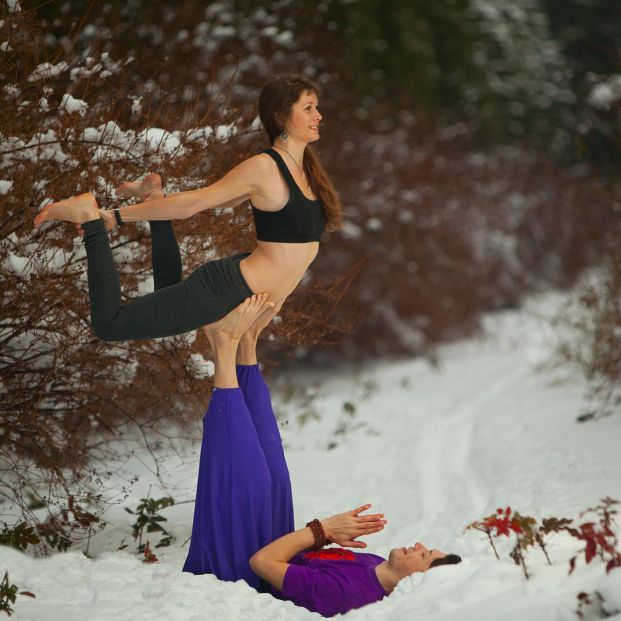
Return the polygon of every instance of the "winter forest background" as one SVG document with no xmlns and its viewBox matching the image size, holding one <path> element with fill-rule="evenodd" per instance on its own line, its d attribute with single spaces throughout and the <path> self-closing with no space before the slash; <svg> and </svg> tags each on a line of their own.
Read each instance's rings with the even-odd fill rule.
<svg viewBox="0 0 621 621">
<path fill-rule="evenodd" d="M 261 345 L 268 375 L 357 367 L 377 358 L 426 358 L 434 364 L 438 345 L 477 334 L 484 312 L 519 307 L 528 293 L 571 289 L 571 302 L 556 320 L 571 335 L 558 348 L 556 364 L 576 367 L 585 376 L 593 407 L 583 413 L 586 421 L 619 414 L 621 374 L 621 182 L 621 4 L 612 0 L 327 0 L 316 2 L 229 0 L 219 2 L 116 0 L 102 2 L 1 0 L 0 7 L 0 369 L 0 519 L 5 543 L 19 540 L 18 524 L 38 555 L 66 549 L 102 528 L 102 494 L 106 473 L 92 461 L 124 450 L 115 440 L 137 431 L 150 449 L 192 429 L 208 398 L 213 367 L 207 342 L 199 332 L 155 341 L 110 344 L 98 341 L 90 331 L 83 250 L 71 227 L 59 224 L 33 232 L 32 219 L 47 201 L 93 190 L 103 207 L 120 204 L 113 190 L 124 180 L 159 171 L 167 189 L 188 190 L 213 182 L 237 162 L 267 146 L 257 120 L 256 99 L 261 85 L 277 73 L 300 72 L 320 85 L 324 132 L 317 148 L 340 193 L 344 208 L 344 228 L 327 236 L 319 256 Z M 250 210 L 243 206 L 203 214 L 177 225 L 186 273 L 207 259 L 252 248 L 253 232 Z M 147 229 L 139 225 L 111 238 L 127 297 L 151 290 Z M 290 386 L 290 398 L 306 408 L 310 395 Z"/>
</svg>

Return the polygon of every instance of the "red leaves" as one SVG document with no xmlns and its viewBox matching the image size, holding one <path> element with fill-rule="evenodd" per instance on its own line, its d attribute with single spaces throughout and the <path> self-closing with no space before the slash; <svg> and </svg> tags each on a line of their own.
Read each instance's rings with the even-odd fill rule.
<svg viewBox="0 0 621 621">
<path fill-rule="evenodd" d="M 606 564 L 606 573 L 608 573 L 614 568 L 621 567 L 621 554 L 618 554 Z"/>
<path fill-rule="evenodd" d="M 152 551 L 149 544 L 149 543 L 148 539 L 145 544 L 143 549 L 144 555 L 143 562 L 149 563 L 153 563 L 158 562 L 159 559 L 156 556 Z"/>
<path fill-rule="evenodd" d="M 599 522 L 585 522 L 576 529 L 567 529 L 574 537 L 585 542 L 584 554 L 586 563 L 589 564 L 594 557 L 598 555 L 606 562 L 606 573 L 617 567 L 621 567 L 621 551 L 617 550 L 618 537 L 612 527 L 616 525 L 615 518 L 617 511 L 615 507 L 620 502 L 606 496 L 596 507 L 590 508 L 581 514 L 594 513 L 599 517 Z M 570 560 L 570 574 L 575 570 L 577 555 Z"/>
<path fill-rule="evenodd" d="M 595 556 L 597 552 L 597 544 L 593 539 L 589 539 L 586 544 L 585 553 L 585 559 L 588 565 Z"/>
<path fill-rule="evenodd" d="M 621 551 L 617 549 L 619 540 L 615 527 L 616 506 L 620 502 L 608 497 L 601 500 L 599 505 L 586 510 L 580 515 L 596 514 L 598 521 L 587 521 L 575 527 L 570 519 L 552 517 L 544 518 L 540 524 L 535 518 L 524 516 L 517 512 L 513 513 L 511 507 L 498 508 L 495 514 L 471 523 L 465 530 L 473 529 L 484 532 L 497 558 L 499 558 L 494 542 L 493 537 L 516 535 L 516 544 L 510 555 L 516 563 L 521 565 L 527 578 L 528 574 L 526 568 L 524 552 L 532 545 L 538 544 L 551 564 L 546 548 L 544 537 L 553 532 L 564 532 L 585 543 L 583 551 L 587 565 L 598 555 L 605 564 L 607 574 L 613 569 L 621 567 Z M 578 554 L 569 560 L 569 575 L 575 570 Z"/>
<path fill-rule="evenodd" d="M 501 507 L 497 509 L 497 514 L 489 516 L 480 523 L 482 527 L 481 530 L 487 530 L 491 531 L 496 528 L 495 536 L 505 535 L 505 536 L 509 537 L 511 532 L 519 534 L 523 532 L 518 519 L 515 517 L 511 518 L 512 509 L 508 506 L 504 511 Z"/>
</svg>

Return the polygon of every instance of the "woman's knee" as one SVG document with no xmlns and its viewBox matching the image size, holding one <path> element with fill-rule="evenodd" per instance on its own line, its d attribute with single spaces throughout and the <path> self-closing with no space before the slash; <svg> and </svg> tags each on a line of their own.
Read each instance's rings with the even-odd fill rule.
<svg viewBox="0 0 621 621">
<path fill-rule="evenodd" d="M 118 331 L 113 323 L 107 322 L 103 322 L 95 320 L 92 320 L 92 325 L 93 331 L 96 337 L 101 340 L 108 342 L 123 340 L 118 333 Z"/>
</svg>

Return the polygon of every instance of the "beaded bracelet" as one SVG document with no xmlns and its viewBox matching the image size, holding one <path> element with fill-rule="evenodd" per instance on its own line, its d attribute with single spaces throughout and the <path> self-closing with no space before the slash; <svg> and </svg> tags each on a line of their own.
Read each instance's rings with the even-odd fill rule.
<svg viewBox="0 0 621 621">
<path fill-rule="evenodd" d="M 307 527 L 310 527 L 314 537 L 315 543 L 311 548 L 313 550 L 319 550 L 324 547 L 326 543 L 326 539 L 325 532 L 319 520 L 315 519 L 306 524 Z"/>
</svg>

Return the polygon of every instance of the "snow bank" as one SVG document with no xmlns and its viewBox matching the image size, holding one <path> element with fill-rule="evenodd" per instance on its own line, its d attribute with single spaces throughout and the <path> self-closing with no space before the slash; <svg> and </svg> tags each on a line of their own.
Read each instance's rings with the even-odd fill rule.
<svg viewBox="0 0 621 621">
<path fill-rule="evenodd" d="M 605 574 L 603 562 L 596 559 L 588 566 L 580 556 L 575 573 L 568 577 L 568 560 L 583 547 L 567 535 L 557 535 L 549 540 L 550 567 L 538 550 L 528 551 L 527 560 L 532 579 L 526 582 L 521 571 L 507 556 L 513 542 L 499 541 L 500 562 L 480 533 L 462 531 L 471 522 L 510 504 L 514 510 L 540 518 L 553 515 L 573 518 L 606 495 L 621 499 L 620 420 L 611 417 L 582 425 L 575 422 L 585 406 L 582 378 L 539 369 L 554 346 L 556 336 L 547 318 L 568 302 L 564 296 L 547 295 L 529 302 L 524 309 L 486 316 L 482 337 L 440 348 L 437 369 L 423 360 L 381 362 L 351 374 L 304 374 L 296 377 L 301 389 L 319 394 L 311 405 L 320 418 L 304 415 L 303 403 L 280 398 L 276 378 L 269 380 L 277 414 L 287 423 L 282 430 L 292 480 L 298 527 L 313 517 L 332 514 L 369 502 L 387 515 L 387 529 L 367 539 L 370 551 L 386 556 L 392 547 L 422 543 L 463 556 L 462 565 L 434 569 L 403 580 L 389 598 L 346 615 L 353 620 L 480 621 L 574 621 L 578 592 L 600 590 L 609 613 L 621 607 L 621 569 Z M 106 513 L 108 527 L 90 542 L 91 560 L 76 551 L 36 560 L 9 548 L 0 548 L 0 565 L 9 569 L 11 582 L 38 595 L 36 601 L 20 596 L 15 605 L 15 621 L 81 619 L 131 621 L 195 621 L 206 619 L 319 619 L 308 611 L 252 591 L 243 583 L 225 583 L 209 575 L 197 576 L 181 573 L 191 529 L 193 503 L 182 503 L 161 511 L 176 540 L 167 548 L 153 548 L 160 562 L 148 566 L 130 554 L 132 517 L 117 506 Z M 125 506 L 135 508 L 150 486 L 153 499 L 170 494 L 179 502 L 194 498 L 203 411 L 196 411 L 196 440 L 155 456 L 138 448 L 129 462 L 105 464 L 116 476 L 108 484 L 110 493 L 138 475 Z M 122 552 L 116 550 L 123 541 L 130 546 Z"/>
</svg>

